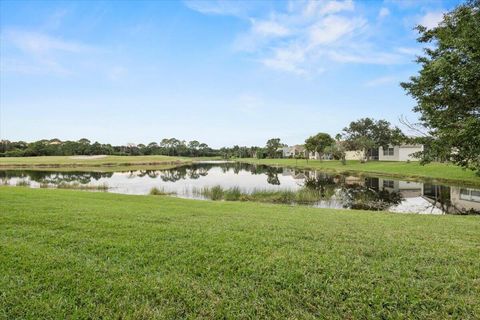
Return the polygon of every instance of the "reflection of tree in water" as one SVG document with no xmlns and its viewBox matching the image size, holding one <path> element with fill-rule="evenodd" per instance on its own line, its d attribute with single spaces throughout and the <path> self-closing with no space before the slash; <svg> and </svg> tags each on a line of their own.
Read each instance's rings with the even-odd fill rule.
<svg viewBox="0 0 480 320">
<path fill-rule="evenodd" d="M 188 178 L 191 179 L 198 179 L 201 177 L 207 176 L 209 171 L 212 167 L 211 165 L 205 166 L 201 166 L 197 164 L 197 165 L 177 167 L 175 168 L 160 171 L 160 177 L 162 181 L 169 182 L 174 182 Z"/>
<path fill-rule="evenodd" d="M 274 185 L 280 185 L 280 181 L 278 175 L 278 174 L 283 172 L 283 168 L 267 167 L 265 168 L 260 168 L 262 169 L 260 170 L 265 169 L 265 172 L 264 172 L 267 176 L 267 183 Z"/>
<path fill-rule="evenodd" d="M 453 202 L 451 198 L 452 192 L 451 188 L 447 186 L 430 184 L 431 183 L 425 183 L 423 188 L 424 192 L 423 196 L 431 202 L 432 206 L 437 208 L 441 210 L 445 213 L 466 215 L 471 214 L 480 214 L 480 211 L 476 210 L 472 207 L 473 208 L 466 208 L 464 202 L 464 207 L 459 207 Z"/>
<path fill-rule="evenodd" d="M 329 199 L 335 194 L 335 190 L 339 187 L 338 186 L 335 180 L 335 177 L 327 174 L 319 174 L 313 177 L 309 177 L 307 172 L 307 176 L 304 181 L 304 187 L 309 189 L 318 191 L 322 199 Z"/>
<path fill-rule="evenodd" d="M 450 187 L 442 186 L 438 185 L 424 184 L 424 194 L 431 202 L 433 206 L 438 208 L 444 212 L 454 213 L 459 210 L 456 209 L 452 203 L 451 198 L 451 194 Z"/>
<path fill-rule="evenodd" d="M 383 188 L 381 189 L 376 189 L 357 184 L 355 185 L 344 185 L 340 190 L 339 195 L 343 202 L 344 208 L 371 210 L 385 210 L 394 205 L 399 204 L 404 200 L 399 192 L 389 191 Z"/>
<path fill-rule="evenodd" d="M 96 181 L 102 178 L 109 178 L 114 174 L 111 172 L 62 172 L 40 171 L 21 171 L 12 170 L 8 171 L 0 171 L 0 177 L 9 178 L 27 178 L 31 181 L 33 181 L 41 183 L 56 184 L 72 182 L 77 182 L 83 184 L 87 184 L 94 180 Z"/>
<path fill-rule="evenodd" d="M 270 171 L 268 172 L 267 173 L 267 183 L 271 184 L 272 185 L 280 185 L 280 180 L 279 182 L 278 174 L 276 172 Z"/>
<path fill-rule="evenodd" d="M 346 176 L 338 175 L 332 175 L 324 173 L 311 171 L 313 172 L 305 172 L 306 177 L 304 181 L 304 187 L 314 190 L 319 191 L 322 200 L 329 200 L 334 198 L 340 201 L 345 208 L 372 210 L 385 210 L 393 205 L 397 205 L 403 200 L 400 193 L 378 188 L 378 179 L 365 179 L 364 183 L 356 183 L 352 184 L 346 182 Z"/>
<path fill-rule="evenodd" d="M 144 177 L 146 176 L 153 179 L 158 177 L 160 175 L 160 171 L 158 170 L 141 170 L 137 172 L 134 174 L 138 177 Z"/>
</svg>

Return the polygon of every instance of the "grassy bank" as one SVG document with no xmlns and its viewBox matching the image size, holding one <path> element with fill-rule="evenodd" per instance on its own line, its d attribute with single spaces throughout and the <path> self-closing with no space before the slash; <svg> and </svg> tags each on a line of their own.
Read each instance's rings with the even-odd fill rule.
<svg viewBox="0 0 480 320">
<path fill-rule="evenodd" d="M 55 156 L 33 157 L 10 157 L 0 158 L 0 169 L 22 168 L 35 169 L 69 169 L 73 168 L 83 170 L 93 170 L 101 168 L 107 170 L 139 168 L 139 169 L 167 168 L 183 164 L 187 164 L 195 161 L 206 160 L 210 160 L 215 158 L 199 158 L 181 157 L 159 156 L 156 155 L 152 156 L 106 156 L 99 158 L 94 157 L 90 158 L 84 158 L 77 156 Z"/>
<path fill-rule="evenodd" d="M 10 319 L 69 318 L 261 318 L 417 318 L 440 319 L 450 318 L 473 319 L 480 318 L 480 218 L 471 216 L 423 216 L 320 209 L 251 203 L 197 201 L 157 196 L 133 196 L 65 190 L 32 189 L 0 186 L 0 318 Z"/>
<path fill-rule="evenodd" d="M 473 185 L 480 186 L 480 177 L 475 175 L 475 171 L 465 170 L 460 167 L 451 164 L 433 163 L 422 166 L 417 162 L 409 162 L 372 161 L 365 163 L 361 163 L 358 161 L 347 161 L 345 166 L 339 161 L 318 160 L 290 159 L 238 159 L 238 161 L 247 163 L 300 168 L 323 170 L 335 172 L 341 172 L 368 173 L 402 178 L 421 179 L 434 179 L 440 181 Z"/>
</svg>

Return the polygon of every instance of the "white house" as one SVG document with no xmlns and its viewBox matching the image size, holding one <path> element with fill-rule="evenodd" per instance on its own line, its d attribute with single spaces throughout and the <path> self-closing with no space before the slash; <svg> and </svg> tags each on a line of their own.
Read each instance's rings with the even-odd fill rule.
<svg viewBox="0 0 480 320">
<path fill-rule="evenodd" d="M 299 155 L 304 156 L 305 154 L 305 148 L 301 145 L 293 145 L 295 146 L 285 147 L 280 148 L 277 150 L 282 152 L 282 157 L 287 158 L 295 157 L 295 156 Z"/>
<path fill-rule="evenodd" d="M 398 146 L 390 146 L 387 148 L 380 147 L 378 154 L 378 160 L 383 161 L 419 161 L 420 159 L 413 156 L 415 152 L 423 151 L 424 149 L 423 145 L 402 145 Z"/>
</svg>

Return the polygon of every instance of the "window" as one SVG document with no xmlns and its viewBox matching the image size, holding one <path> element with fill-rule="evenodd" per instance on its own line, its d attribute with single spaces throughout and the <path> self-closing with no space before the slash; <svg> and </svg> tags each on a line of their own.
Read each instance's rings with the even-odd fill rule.
<svg viewBox="0 0 480 320">
<path fill-rule="evenodd" d="M 480 202 L 480 190 L 470 189 L 461 189 L 460 192 L 460 199 L 463 200 L 476 202 Z"/>
<path fill-rule="evenodd" d="M 394 188 L 394 181 L 392 180 L 384 180 L 383 183 L 383 187 L 386 188 Z"/>
<path fill-rule="evenodd" d="M 388 147 L 390 148 L 383 149 L 383 155 L 386 156 L 394 156 L 394 148 L 392 147 Z"/>
</svg>

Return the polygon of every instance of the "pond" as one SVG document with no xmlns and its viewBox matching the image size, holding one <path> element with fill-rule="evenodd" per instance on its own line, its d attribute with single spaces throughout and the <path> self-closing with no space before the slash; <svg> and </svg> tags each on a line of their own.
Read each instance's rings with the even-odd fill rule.
<svg viewBox="0 0 480 320">
<path fill-rule="evenodd" d="M 312 170 L 301 170 L 228 162 L 204 162 L 169 169 L 114 172 L 65 172 L 14 170 L 0 171 L 0 181 L 6 185 L 23 185 L 35 188 L 44 187 L 71 188 L 98 190 L 126 194 L 149 194 L 154 187 L 157 193 L 174 195 L 183 198 L 224 200 L 249 200 L 293 204 L 301 204 L 324 208 L 362 209 L 369 210 L 385 210 L 402 213 L 443 214 L 480 214 L 480 188 L 475 188 L 432 183 L 427 181 L 419 182 L 399 180 L 394 178 L 376 177 L 365 175 L 336 174 Z"/>
</svg>

